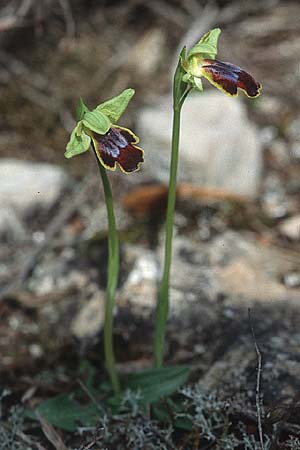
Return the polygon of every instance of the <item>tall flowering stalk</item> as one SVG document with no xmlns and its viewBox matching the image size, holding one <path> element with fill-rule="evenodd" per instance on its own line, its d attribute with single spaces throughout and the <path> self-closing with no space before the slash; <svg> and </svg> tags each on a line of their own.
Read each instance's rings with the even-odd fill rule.
<svg viewBox="0 0 300 450">
<path fill-rule="evenodd" d="M 155 366 L 159 368 L 162 364 L 165 334 L 165 330 L 169 308 L 169 294 L 170 274 L 172 251 L 173 226 L 176 197 L 176 186 L 179 150 L 180 125 L 181 111 L 184 101 L 190 89 L 182 80 L 184 73 L 180 60 L 175 71 L 173 86 L 173 122 L 172 135 L 171 158 L 167 210 L 166 221 L 165 244 L 165 254 L 163 274 L 159 288 L 156 315 L 154 341 L 154 350 Z M 184 49 L 181 54 L 184 54 Z"/>
<path fill-rule="evenodd" d="M 238 89 L 242 90 L 249 98 L 256 98 L 260 93 L 261 86 L 252 76 L 242 69 L 230 63 L 220 61 L 216 59 L 218 40 L 221 30 L 217 28 L 207 32 L 187 54 L 185 47 L 181 52 L 173 80 L 173 120 L 170 173 L 165 236 L 165 252 L 163 272 L 158 294 L 154 339 L 154 352 L 155 366 L 160 367 L 163 362 L 165 332 L 169 307 L 169 296 L 170 274 L 172 254 L 173 227 L 176 196 L 177 168 L 178 164 L 181 110 L 188 93 L 194 88 L 202 93 L 203 89 L 201 77 L 205 78 L 217 88 L 229 96 L 234 97 L 238 95 Z"/>
<path fill-rule="evenodd" d="M 108 222 L 108 267 L 105 312 L 104 329 L 104 343 L 105 363 L 115 393 L 120 392 L 120 384 L 115 365 L 115 359 L 113 345 L 113 314 L 115 303 L 115 297 L 119 275 L 119 242 L 114 211 L 112 192 L 106 169 L 114 171 L 118 165 L 123 172 L 130 173 L 138 170 L 144 159 L 144 152 L 136 145 L 140 139 L 129 129 L 115 125 L 125 110 L 134 93 L 134 89 L 127 89 L 119 95 L 97 106 L 94 110 L 89 111 L 81 99 L 77 112 L 78 122 L 72 133 L 66 148 L 65 156 L 69 158 L 87 151 L 92 146 L 98 165 L 100 176 L 102 181 L 106 205 Z"/>
</svg>

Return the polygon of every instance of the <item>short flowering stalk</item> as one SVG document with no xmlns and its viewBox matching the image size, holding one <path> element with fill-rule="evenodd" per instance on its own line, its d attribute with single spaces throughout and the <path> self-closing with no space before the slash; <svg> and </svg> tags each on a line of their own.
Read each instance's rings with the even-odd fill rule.
<svg viewBox="0 0 300 450">
<path fill-rule="evenodd" d="M 103 187 L 108 219 L 108 259 L 107 282 L 104 327 L 104 344 L 105 364 L 115 393 L 120 392 L 120 384 L 115 365 L 115 359 L 113 345 L 113 315 L 115 303 L 115 298 L 119 275 L 119 241 L 114 212 L 112 192 L 106 169 L 114 171 L 118 165 L 123 172 L 130 173 L 138 170 L 144 159 L 143 150 L 137 147 L 138 137 L 130 130 L 115 124 L 125 110 L 134 93 L 134 89 L 127 89 L 119 95 L 101 104 L 91 112 L 81 100 L 77 113 L 79 120 L 72 133 L 66 148 L 65 156 L 69 158 L 87 151 L 92 143 L 92 145 L 97 161 Z"/>
<path fill-rule="evenodd" d="M 185 48 L 181 52 L 178 65 L 175 73 L 173 87 L 173 125 L 171 151 L 171 158 L 166 223 L 165 252 L 163 274 L 159 288 L 155 323 L 154 344 L 154 359 L 156 367 L 160 367 L 163 362 L 165 332 L 169 307 L 169 292 L 172 251 L 173 227 L 176 196 L 176 188 L 180 130 L 180 118 L 182 106 L 189 92 L 193 89 L 203 92 L 202 77 L 206 78 L 210 83 L 229 96 L 234 97 L 238 95 L 238 89 L 242 90 L 248 97 L 255 98 L 260 94 L 261 86 L 250 74 L 237 66 L 216 60 L 218 40 L 221 30 L 217 28 L 207 32 L 187 54 Z"/>
</svg>

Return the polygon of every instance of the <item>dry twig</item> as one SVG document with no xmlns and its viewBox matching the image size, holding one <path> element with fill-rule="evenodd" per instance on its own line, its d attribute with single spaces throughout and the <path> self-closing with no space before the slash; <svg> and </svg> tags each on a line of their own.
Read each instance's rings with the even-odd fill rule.
<svg viewBox="0 0 300 450">
<path fill-rule="evenodd" d="M 38 244 L 29 257 L 17 279 L 10 285 L 2 290 L 1 297 L 5 296 L 12 295 L 22 289 L 23 285 L 31 274 L 41 255 L 49 246 L 56 234 L 79 207 L 83 203 L 84 203 L 91 188 L 97 180 L 89 175 L 85 177 L 83 181 L 63 203 L 59 212 L 50 223 L 46 231 L 44 240 Z"/>
<path fill-rule="evenodd" d="M 262 422 L 261 415 L 262 417 L 261 410 L 260 384 L 262 367 L 262 358 L 260 350 L 257 343 L 254 330 L 251 315 L 251 311 L 249 307 L 248 311 L 249 321 L 253 339 L 258 362 L 257 372 L 256 389 L 256 402 L 257 420 L 259 436 L 261 448 L 261 450 L 265 449 L 263 437 Z"/>
<path fill-rule="evenodd" d="M 65 19 L 67 36 L 71 39 L 75 37 L 76 28 L 75 26 L 75 22 L 70 4 L 68 0 L 58 0 L 62 10 Z"/>
<path fill-rule="evenodd" d="M 0 33 L 16 28 L 24 26 L 28 24 L 32 26 L 39 22 L 39 19 L 44 18 L 42 12 L 45 1 L 34 2 L 33 0 L 23 0 L 19 2 L 12 0 L 10 3 L 0 10 Z M 53 5 L 58 2 L 61 8 L 66 26 L 66 33 L 69 38 L 74 38 L 76 29 L 75 22 L 69 0 L 50 0 L 48 2 L 48 16 L 50 15 L 51 11 L 57 8 Z M 32 11 L 33 9 L 32 19 L 29 20 L 28 17 Z M 49 6 L 51 4 L 52 10 Z"/>
<path fill-rule="evenodd" d="M 173 23 L 173 24 L 182 28 L 185 26 L 187 20 L 187 16 L 184 15 L 179 9 L 158 0 L 153 0 L 150 2 L 145 2 L 145 6 L 152 10 L 158 15 L 162 17 L 166 20 Z"/>
<path fill-rule="evenodd" d="M 0 32 L 6 31 L 24 25 L 24 21 L 26 17 L 30 11 L 33 5 L 33 0 L 22 0 L 19 6 L 13 1 L 0 10 Z"/>
<path fill-rule="evenodd" d="M 0 62 L 4 67 L 5 72 L 10 74 L 10 77 L 6 77 L 7 82 L 11 81 L 11 77 L 14 77 L 17 82 L 19 81 L 20 92 L 23 97 L 26 98 L 33 103 L 53 113 L 58 115 L 62 124 L 66 131 L 70 132 L 74 125 L 74 121 L 70 112 L 63 104 L 63 102 L 55 96 L 55 91 L 47 77 L 30 69 L 21 61 L 3 50 L 0 50 Z"/>
</svg>

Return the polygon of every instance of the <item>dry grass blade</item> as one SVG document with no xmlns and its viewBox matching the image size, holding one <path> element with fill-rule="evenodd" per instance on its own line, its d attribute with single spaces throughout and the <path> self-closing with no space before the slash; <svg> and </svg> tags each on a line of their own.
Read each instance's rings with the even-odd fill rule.
<svg viewBox="0 0 300 450">
<path fill-rule="evenodd" d="M 54 428 L 38 413 L 36 413 L 38 419 L 41 425 L 43 433 L 48 440 L 54 447 L 57 450 L 68 450 L 68 449 L 63 442 L 61 438 Z"/>
</svg>

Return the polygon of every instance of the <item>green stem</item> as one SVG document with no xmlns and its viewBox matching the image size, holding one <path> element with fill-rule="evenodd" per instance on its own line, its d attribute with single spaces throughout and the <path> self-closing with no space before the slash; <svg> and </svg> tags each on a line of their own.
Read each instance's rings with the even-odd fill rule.
<svg viewBox="0 0 300 450">
<path fill-rule="evenodd" d="M 119 272 L 119 241 L 114 212 L 112 193 L 110 184 L 106 170 L 95 155 L 97 159 L 99 169 L 103 185 L 108 219 L 108 269 L 105 310 L 104 333 L 104 342 L 105 364 L 110 377 L 113 388 L 116 394 L 120 391 L 120 384 L 115 365 L 115 359 L 113 347 L 113 313 L 115 302 L 115 296 L 117 287 Z"/>
<path fill-rule="evenodd" d="M 181 108 L 189 90 L 183 90 L 184 86 L 182 82 L 182 71 L 180 63 L 179 63 L 174 76 L 173 93 L 173 122 L 172 135 L 171 156 L 168 198 L 166 221 L 165 252 L 163 275 L 161 281 L 158 294 L 154 336 L 154 358 L 156 367 L 161 367 L 163 362 L 163 357 L 166 325 L 169 308 L 169 288 L 172 250 L 173 227 L 176 198 L 177 173 L 179 146 L 180 128 Z"/>
</svg>

